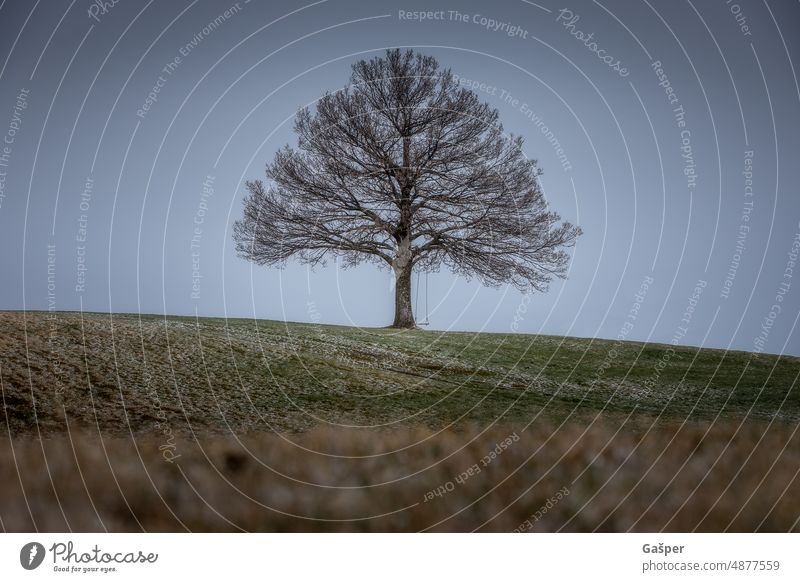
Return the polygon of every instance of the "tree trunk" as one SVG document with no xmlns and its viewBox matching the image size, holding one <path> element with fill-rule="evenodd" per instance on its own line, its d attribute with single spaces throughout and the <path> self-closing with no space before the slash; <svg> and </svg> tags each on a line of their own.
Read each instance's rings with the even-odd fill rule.
<svg viewBox="0 0 800 582">
<path fill-rule="evenodd" d="M 411 283 L 412 265 L 410 262 L 401 268 L 395 269 L 395 314 L 394 321 L 391 327 L 398 328 L 411 329 L 416 327 L 412 308 L 411 289 Z"/>
</svg>

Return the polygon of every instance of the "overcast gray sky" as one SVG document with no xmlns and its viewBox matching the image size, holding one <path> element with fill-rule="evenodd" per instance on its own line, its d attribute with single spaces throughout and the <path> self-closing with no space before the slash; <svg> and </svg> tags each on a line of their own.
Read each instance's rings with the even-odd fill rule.
<svg viewBox="0 0 800 582">
<path fill-rule="evenodd" d="M 388 47 L 411 47 L 434 56 L 499 109 L 506 130 L 526 137 L 525 153 L 541 162 L 544 188 L 552 208 L 585 231 L 573 253 L 569 280 L 553 282 L 549 293 L 525 298 L 512 288 L 488 289 L 442 270 L 427 277 L 431 329 L 538 333 L 632 339 L 800 355 L 797 321 L 800 298 L 800 270 L 791 259 L 800 244 L 799 144 L 800 92 L 793 64 L 800 62 L 800 6 L 794 2 L 723 1 L 555 2 L 551 0 L 443 3 L 322 1 L 314 3 L 177 1 L 179 2 L 4 1 L 0 6 L 0 249 L 0 309 L 47 309 L 236 316 L 369 326 L 389 324 L 393 307 L 390 273 L 370 265 L 343 271 L 334 263 L 314 271 L 293 263 L 283 270 L 255 267 L 235 256 L 230 231 L 241 210 L 244 180 L 262 177 L 265 163 L 286 143 L 294 143 L 291 126 L 296 109 L 345 84 L 353 61 L 381 54 Z M 419 320 L 424 314 L 425 276 L 421 277 Z"/>
</svg>

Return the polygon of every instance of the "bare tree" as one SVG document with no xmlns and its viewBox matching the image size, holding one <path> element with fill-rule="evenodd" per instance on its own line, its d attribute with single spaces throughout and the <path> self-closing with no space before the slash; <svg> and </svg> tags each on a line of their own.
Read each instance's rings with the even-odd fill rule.
<svg viewBox="0 0 800 582">
<path fill-rule="evenodd" d="M 538 180 L 541 170 L 522 153 L 523 139 L 505 135 L 497 111 L 455 81 L 450 70 L 440 70 L 436 59 L 409 51 L 388 50 L 385 57 L 354 63 L 349 85 L 334 93 L 326 93 L 318 102 L 313 113 L 307 108 L 298 112 L 294 128 L 298 138 L 297 150 L 287 146 L 277 153 L 265 172 L 271 183 L 268 187 L 260 180 L 248 181 L 243 218 L 235 223 L 234 234 L 239 255 L 260 265 L 284 264 L 291 256 L 315 265 L 334 254 L 350 266 L 367 260 L 392 267 L 396 279 L 394 328 L 415 327 L 411 296 L 412 269 L 437 270 L 441 264 L 457 273 L 478 277 L 487 285 L 509 283 L 521 290 L 544 291 L 553 276 L 564 278 L 569 257 L 564 249 L 572 245 L 582 231 L 549 211 Z"/>
</svg>

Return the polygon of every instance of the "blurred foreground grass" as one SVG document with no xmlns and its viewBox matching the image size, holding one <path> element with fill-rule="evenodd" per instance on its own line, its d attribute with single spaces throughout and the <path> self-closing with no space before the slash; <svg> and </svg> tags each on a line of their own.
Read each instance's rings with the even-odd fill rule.
<svg viewBox="0 0 800 582">
<path fill-rule="evenodd" d="M 0 516 L 6 531 L 474 531 L 797 531 L 800 514 L 800 437 L 787 427 L 750 421 L 741 427 L 729 421 L 723 425 L 697 424 L 680 429 L 657 425 L 643 435 L 620 427 L 535 424 L 527 429 L 508 425 L 435 433 L 423 428 L 376 434 L 372 431 L 320 428 L 297 435 L 254 434 L 201 436 L 197 441 L 186 434 L 175 439 L 172 463 L 161 454 L 166 441 L 153 436 L 101 438 L 83 433 L 51 439 L 17 439 L 0 441 Z"/>
</svg>

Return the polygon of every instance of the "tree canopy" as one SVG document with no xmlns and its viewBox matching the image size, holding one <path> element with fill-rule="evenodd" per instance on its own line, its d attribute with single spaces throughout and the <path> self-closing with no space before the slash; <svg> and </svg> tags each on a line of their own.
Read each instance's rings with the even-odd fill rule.
<svg viewBox="0 0 800 582">
<path fill-rule="evenodd" d="M 536 161 L 525 156 L 522 137 L 505 134 L 496 109 L 481 101 L 476 93 L 459 85 L 449 69 L 441 70 L 435 58 L 395 48 L 381 57 L 355 62 L 349 84 L 339 91 L 326 93 L 313 107 L 299 110 L 293 127 L 298 138 L 296 149 L 286 145 L 266 168 L 267 185 L 261 180 L 248 181 L 243 216 L 233 227 L 239 255 L 260 265 L 281 265 L 291 258 L 315 265 L 334 255 L 350 266 L 368 260 L 392 267 L 396 277 L 395 327 L 414 327 L 410 298 L 411 269 L 437 270 L 442 264 L 453 272 L 478 277 L 487 286 L 508 283 L 521 290 L 544 291 L 553 277 L 565 277 L 569 257 L 566 251 L 582 232 L 549 209 L 538 179 L 541 173 Z"/>
</svg>

